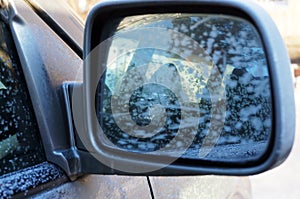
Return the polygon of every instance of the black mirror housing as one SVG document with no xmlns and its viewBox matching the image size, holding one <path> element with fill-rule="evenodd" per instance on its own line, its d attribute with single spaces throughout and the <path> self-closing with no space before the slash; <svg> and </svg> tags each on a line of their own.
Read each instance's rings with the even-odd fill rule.
<svg viewBox="0 0 300 199">
<path fill-rule="evenodd" d="M 84 76 L 83 91 L 78 92 L 74 90 L 72 96 L 72 106 L 74 125 L 78 134 L 77 141 L 79 153 L 82 173 L 141 175 L 196 175 L 203 174 L 238 175 L 250 175 L 266 171 L 282 163 L 287 157 L 293 144 L 295 129 L 295 107 L 292 77 L 289 58 L 283 41 L 274 23 L 265 11 L 255 4 L 250 2 L 232 0 L 228 1 L 218 0 L 214 1 L 200 0 L 195 1 L 191 0 L 159 1 L 150 0 L 140 1 L 125 1 L 109 1 L 103 2 L 94 7 L 88 16 L 85 29 L 84 48 Z M 113 38 L 118 30 L 122 30 L 120 24 L 126 17 L 139 16 L 162 16 L 166 14 L 177 14 L 179 13 L 210 16 L 230 16 L 246 22 L 256 29 L 260 39 L 266 62 L 270 84 L 270 104 L 272 109 L 270 133 L 265 151 L 260 157 L 250 160 L 228 161 L 224 159 L 190 158 L 182 158 L 182 154 L 176 158 L 143 151 L 133 151 L 121 149 L 117 146 L 112 147 L 107 145 L 109 139 L 101 127 L 99 117 L 103 117 L 103 113 L 95 113 L 95 102 L 105 103 L 106 98 L 104 81 L 100 74 L 107 72 L 106 66 L 110 48 L 113 44 Z M 99 91 L 100 100 L 95 99 L 98 91 Z M 163 20 L 149 17 L 156 22 Z M 108 134 L 116 134 L 112 129 Z M 78 111 L 79 106 L 84 108 Z M 97 49 L 101 45 L 101 51 Z M 191 19 L 195 19 L 194 15 Z"/>
</svg>

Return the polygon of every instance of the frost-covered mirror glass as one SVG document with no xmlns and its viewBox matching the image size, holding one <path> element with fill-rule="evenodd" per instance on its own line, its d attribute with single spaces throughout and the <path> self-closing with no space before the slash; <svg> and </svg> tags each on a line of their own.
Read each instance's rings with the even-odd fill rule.
<svg viewBox="0 0 300 199">
<path fill-rule="evenodd" d="M 98 120 L 103 133 L 100 137 L 107 146 L 134 153 L 186 158 L 193 159 L 216 160 L 232 162 L 238 162 L 242 160 L 256 160 L 264 155 L 267 149 L 272 130 L 272 101 L 268 65 L 262 42 L 259 34 L 251 23 L 243 19 L 225 15 L 197 14 L 175 14 L 144 15 L 127 17 L 121 21 L 110 41 L 110 46 L 105 67 L 106 69 L 99 82 L 95 101 Z"/>
</svg>

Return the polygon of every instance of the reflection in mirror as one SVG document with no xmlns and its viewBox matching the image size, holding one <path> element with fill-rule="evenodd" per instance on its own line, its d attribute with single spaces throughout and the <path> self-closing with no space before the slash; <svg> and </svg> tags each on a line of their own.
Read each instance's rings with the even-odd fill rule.
<svg viewBox="0 0 300 199">
<path fill-rule="evenodd" d="M 106 64 L 106 71 L 99 82 L 96 98 L 96 107 L 98 120 L 103 131 L 102 138 L 108 146 L 135 153 L 140 153 L 169 156 L 193 159 L 201 159 L 234 162 L 255 160 L 263 156 L 267 149 L 272 129 L 272 107 L 270 81 L 267 61 L 262 42 L 258 33 L 252 24 L 240 18 L 225 15 L 193 14 L 176 14 L 146 15 L 127 17 L 120 22 L 112 39 Z"/>
</svg>

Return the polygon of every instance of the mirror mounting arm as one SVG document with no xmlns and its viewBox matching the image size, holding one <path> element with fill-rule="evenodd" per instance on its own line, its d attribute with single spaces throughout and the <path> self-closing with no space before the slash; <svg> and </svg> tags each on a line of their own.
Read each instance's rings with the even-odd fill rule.
<svg viewBox="0 0 300 199">
<path fill-rule="evenodd" d="M 72 97 L 71 96 L 74 89 L 81 90 L 82 90 L 83 86 L 83 83 L 73 82 L 65 82 L 61 87 L 63 93 L 63 97 L 64 101 L 66 114 L 69 138 L 69 146 L 65 149 L 61 150 L 57 150 L 53 153 L 55 153 L 60 156 L 63 156 L 65 160 L 63 163 L 65 165 L 58 165 L 65 169 L 64 170 L 70 179 L 72 181 L 76 180 L 81 174 L 81 159 L 79 155 L 78 150 L 76 146 L 76 131 L 73 124 L 72 113 L 72 105 L 71 101 Z"/>
</svg>

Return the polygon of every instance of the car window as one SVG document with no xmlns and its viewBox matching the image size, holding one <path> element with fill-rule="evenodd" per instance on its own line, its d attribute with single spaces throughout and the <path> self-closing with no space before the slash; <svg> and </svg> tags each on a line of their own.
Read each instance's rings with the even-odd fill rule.
<svg viewBox="0 0 300 199">
<path fill-rule="evenodd" d="M 36 120 L 34 114 L 33 109 L 24 78 L 10 31 L 7 25 L 1 22 L 0 23 L 0 175 L 28 167 L 45 161 L 45 157 L 40 137 Z"/>
</svg>

